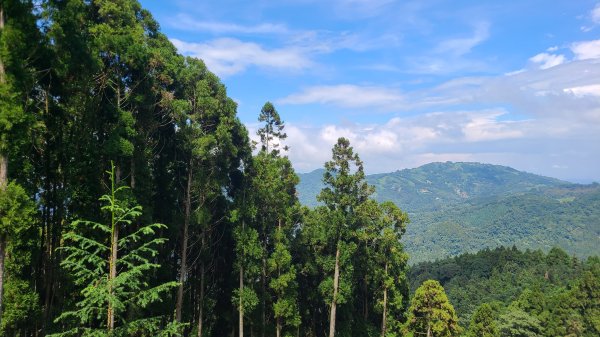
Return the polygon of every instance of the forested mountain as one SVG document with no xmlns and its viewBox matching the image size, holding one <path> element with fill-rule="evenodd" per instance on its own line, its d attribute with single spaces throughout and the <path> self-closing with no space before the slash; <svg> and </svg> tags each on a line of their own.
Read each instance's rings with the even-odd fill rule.
<svg viewBox="0 0 600 337">
<path fill-rule="evenodd" d="M 526 227 L 539 226 L 543 217 L 563 227 L 566 242 L 580 236 L 571 226 L 588 221 L 588 226 L 577 227 L 591 240 L 598 209 L 597 185 L 588 188 L 572 187 L 562 182 L 483 165 L 452 164 L 453 181 L 442 174 L 425 181 L 423 172 L 406 179 L 425 197 L 412 203 L 376 202 L 376 186 L 396 187 L 382 177 L 366 179 L 362 161 L 347 139 L 339 137 L 314 189 L 319 206 L 310 209 L 301 205 L 297 196 L 298 177 L 280 145 L 286 138 L 285 123 L 270 101 L 257 109 L 259 142 L 251 142 L 246 128 L 237 117 L 237 104 L 227 94 L 226 88 L 201 60 L 180 55 L 148 11 L 135 0 L 0 0 L 0 336 L 80 336 L 84 337 L 211 336 L 299 336 L 360 337 L 419 336 L 433 331 L 433 336 L 455 336 L 464 331 L 441 283 L 427 279 L 409 296 L 408 260 L 402 238 L 412 225 L 414 242 L 418 236 L 419 221 L 459 218 L 506 243 L 515 237 L 502 231 L 520 206 L 533 220 Z M 569 311 L 578 336 L 590 336 L 598 331 L 594 315 L 598 307 L 597 273 L 585 263 L 580 283 L 565 283 L 582 308 Z M 418 245 L 438 255 L 460 252 L 445 241 L 461 236 L 462 223 L 450 233 L 422 233 L 439 236 L 438 251 L 431 245 Z M 483 200 L 507 192 L 532 199 L 525 204 L 507 198 L 502 209 L 464 200 Z M 424 207 L 432 200 L 425 185 L 439 185 L 440 200 L 455 207 Z M 485 226 L 467 216 L 471 213 L 489 216 L 490 224 Z M 410 225 L 408 213 L 435 209 L 446 213 L 414 214 Z M 501 277 L 510 278 L 511 269 L 503 269 Z M 551 191 L 544 200 L 536 190 Z M 488 243 L 474 241 L 473 250 Z M 552 305 L 562 310 L 561 302 L 553 299 Z M 440 170 L 435 163 L 426 170 Z M 423 273 L 411 277 L 421 281 Z"/>
<path fill-rule="evenodd" d="M 391 200 L 409 213 L 411 222 L 408 226 L 403 241 L 413 263 L 433 260 L 491 247 L 515 245 L 522 249 L 542 249 L 546 251 L 554 246 L 558 246 L 579 257 L 600 254 L 600 184 L 579 185 L 519 171 L 503 166 L 474 163 L 446 163 L 430 163 L 415 169 L 407 169 L 387 174 L 370 175 L 365 178 L 377 189 L 374 198 L 379 201 Z M 309 196 L 320 184 L 318 177 L 321 169 L 307 174 L 300 174 L 299 199 L 309 205 L 315 205 L 315 200 Z"/>
<path fill-rule="evenodd" d="M 508 167 L 496 165 L 466 162 L 437 162 L 424 165 L 417 168 L 401 170 L 389 173 L 369 175 L 365 179 L 374 186 L 376 191 L 374 198 L 379 201 L 392 201 L 410 213 L 439 210 L 451 207 L 457 204 L 468 203 L 481 197 L 493 197 L 530 191 L 540 191 L 548 187 L 570 185 L 570 183 L 529 173 L 519 171 Z M 302 203 L 308 206 L 316 205 L 315 196 L 322 187 L 322 168 L 309 173 L 299 174 L 300 182 L 298 187 L 299 199 Z"/>
<path fill-rule="evenodd" d="M 492 250 L 486 250 L 473 254 L 465 254 L 452 258 L 431 262 L 422 262 L 411 267 L 409 273 L 411 291 L 415 291 L 423 281 L 431 279 L 439 281 L 444 288 L 450 301 L 456 309 L 463 327 L 468 327 L 467 336 L 483 336 L 483 332 L 476 333 L 479 324 L 482 307 L 489 307 L 487 327 L 496 330 L 495 334 L 490 332 L 484 336 L 594 336 L 600 333 L 600 325 L 598 321 L 600 306 L 598 302 L 581 302 L 588 292 L 598 292 L 600 288 L 600 261 L 597 256 L 582 260 L 570 256 L 561 249 L 553 248 L 546 254 L 540 251 L 520 251 L 515 248 L 500 247 Z"/>
</svg>

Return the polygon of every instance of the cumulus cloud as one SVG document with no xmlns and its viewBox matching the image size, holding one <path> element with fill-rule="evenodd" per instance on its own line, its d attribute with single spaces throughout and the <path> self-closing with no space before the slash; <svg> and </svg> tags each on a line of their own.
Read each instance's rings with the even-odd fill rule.
<svg viewBox="0 0 600 337">
<path fill-rule="evenodd" d="M 314 65 L 312 61 L 305 52 L 294 47 L 274 49 L 267 50 L 257 43 L 245 42 L 231 38 L 222 38 L 202 43 L 192 43 L 174 39 L 170 40 L 182 54 L 202 59 L 212 71 L 223 77 L 235 74 L 243 71 L 252 66 L 282 70 L 295 71 L 306 69 Z"/>
<path fill-rule="evenodd" d="M 571 46 L 571 50 L 575 55 L 575 59 L 578 60 L 595 59 L 600 58 L 600 40 L 593 40 L 591 41 L 586 41 L 573 43 Z"/>
<path fill-rule="evenodd" d="M 557 55 L 545 53 L 540 53 L 529 59 L 532 62 L 538 64 L 540 69 L 546 69 L 565 63 L 566 59 L 565 55 Z"/>
<path fill-rule="evenodd" d="M 579 87 L 566 88 L 565 87 L 564 92 L 572 94 L 578 97 L 591 96 L 600 96 L 600 84 L 592 84 L 594 85 L 578 86 Z"/>
</svg>

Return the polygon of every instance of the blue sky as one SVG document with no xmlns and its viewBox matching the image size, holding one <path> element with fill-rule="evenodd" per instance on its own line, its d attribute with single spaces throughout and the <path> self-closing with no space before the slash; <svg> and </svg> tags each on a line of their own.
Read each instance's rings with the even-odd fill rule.
<svg viewBox="0 0 600 337">
<path fill-rule="evenodd" d="M 201 58 L 224 81 L 230 97 L 237 101 L 240 118 L 254 134 L 258 114 L 265 101 L 272 101 L 287 124 L 289 156 L 299 173 L 321 167 L 330 156 L 330 149 L 339 136 L 348 137 L 361 156 L 369 174 L 417 166 L 434 161 L 474 161 L 506 165 L 531 172 L 578 182 L 600 181 L 600 2 L 584 0 L 462 1 L 421 0 L 417 1 L 367 0 L 193 1 L 189 0 L 157 1 L 140 1 L 159 22 L 162 30 L 183 54 Z"/>
</svg>

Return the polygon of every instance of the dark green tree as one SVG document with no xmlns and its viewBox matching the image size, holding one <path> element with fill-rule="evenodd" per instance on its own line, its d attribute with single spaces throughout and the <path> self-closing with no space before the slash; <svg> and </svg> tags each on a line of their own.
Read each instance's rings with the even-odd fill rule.
<svg viewBox="0 0 600 337">
<path fill-rule="evenodd" d="M 466 334 L 467 337 L 500 337 L 496 322 L 497 314 L 488 303 L 484 303 L 476 309 L 471 318 L 470 324 Z"/>
<path fill-rule="evenodd" d="M 517 308 L 511 307 L 498 318 L 498 328 L 501 336 L 514 337 L 537 337 L 542 336 L 542 328 L 538 319 Z"/>
</svg>

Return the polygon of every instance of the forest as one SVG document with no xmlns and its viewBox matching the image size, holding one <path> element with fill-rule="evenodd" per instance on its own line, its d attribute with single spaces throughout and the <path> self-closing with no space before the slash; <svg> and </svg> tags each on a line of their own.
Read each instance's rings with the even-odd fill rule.
<svg viewBox="0 0 600 337">
<path fill-rule="evenodd" d="M 324 168 L 317 207 L 307 208 L 299 203 L 296 188 L 299 179 L 285 153 L 285 124 L 274 105 L 267 101 L 257 114 L 259 141 L 253 143 L 236 113 L 237 105 L 227 94 L 226 88 L 201 60 L 180 55 L 149 12 L 134 0 L 0 0 L 0 335 L 5 336 L 227 336 L 596 336 L 600 334 L 600 278 L 598 258 L 576 259 L 557 249 L 549 253 L 500 250 L 408 267 L 409 256 L 400 242 L 410 223 L 407 211 L 389 201 L 379 202 L 372 198 L 375 189 L 366 180 L 362 161 L 346 138 L 338 139 Z"/>
</svg>

